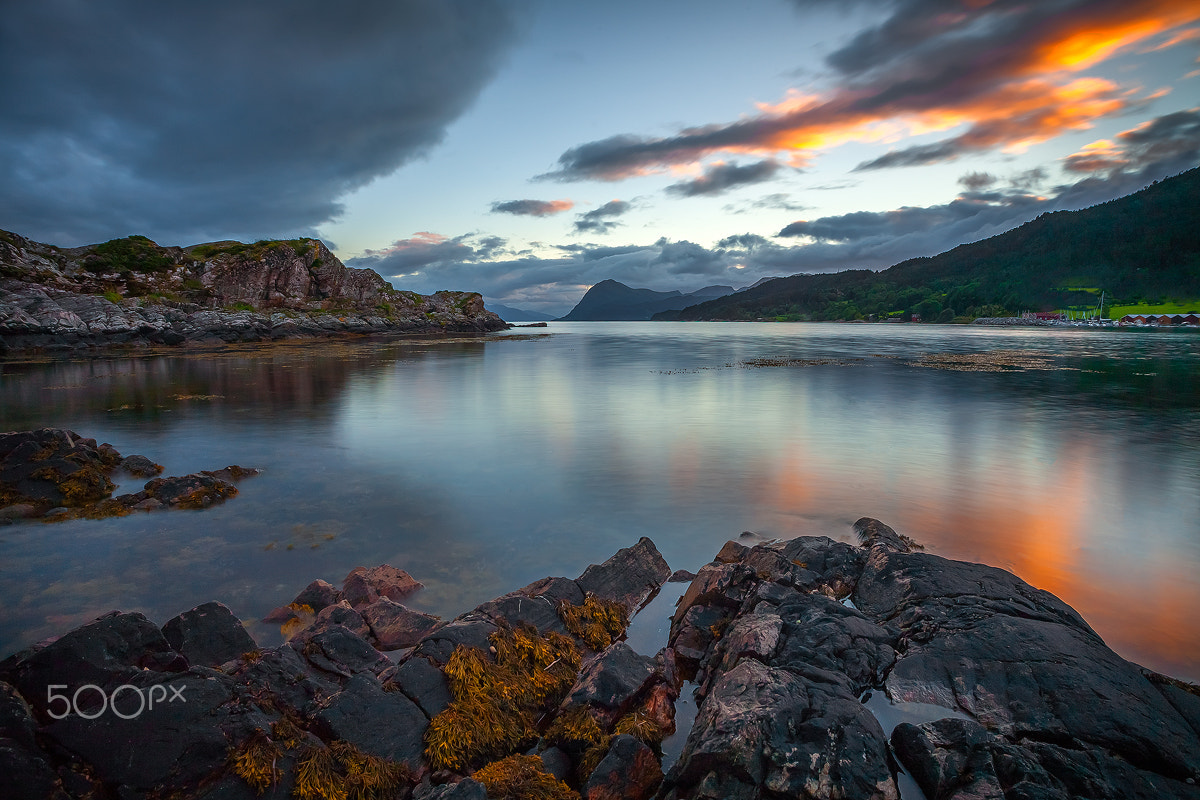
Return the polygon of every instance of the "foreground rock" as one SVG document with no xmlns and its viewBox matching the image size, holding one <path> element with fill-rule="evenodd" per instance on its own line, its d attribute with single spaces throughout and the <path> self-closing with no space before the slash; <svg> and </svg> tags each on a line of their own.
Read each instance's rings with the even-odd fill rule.
<svg viewBox="0 0 1200 800">
<path fill-rule="evenodd" d="M 864 547 L 811 537 L 747 547 L 732 542 L 696 578 L 676 613 L 667 659 L 679 665 L 679 679 L 695 679 L 700 710 L 681 757 L 667 777 L 662 797 L 674 798 L 840 797 L 897 798 L 891 755 L 912 775 L 928 798 L 1101 798 L 1200 797 L 1200 696 L 1118 657 L 1067 604 L 1002 570 L 911 551 L 908 541 L 878 521 L 865 519 L 857 523 Z M 896 703 L 917 702 L 946 708 L 945 717 L 919 725 L 901 724 L 889 738 L 858 698 L 874 687 Z"/>
<path fill-rule="evenodd" d="M 347 575 L 340 590 L 323 580 L 315 580 L 302 590 L 290 604 L 271 611 L 263 621 L 280 624 L 282 633 L 290 639 L 304 641 L 333 626 L 342 626 L 362 637 L 379 650 L 390 651 L 413 646 L 442 623 L 438 617 L 410 609 L 398 602 L 422 587 L 421 583 L 403 570 L 384 564 L 373 568 L 357 567 Z"/>
<path fill-rule="evenodd" d="M 749 546 L 732 541 L 693 579 L 674 616 L 669 645 L 651 659 L 621 642 L 626 621 L 673 573 L 647 538 L 575 578 L 545 578 L 426 631 L 390 658 L 375 621 L 419 585 L 407 573 L 386 565 L 351 571 L 341 588 L 316 580 L 276 615 L 285 623 L 309 616 L 287 644 L 258 650 L 235 617 L 220 603 L 206 603 L 157 627 L 140 614 L 111 613 L 62 637 L 0 661 L 0 772 L 6 798 L 162 797 L 195 798 L 311 797 L 492 798 L 898 798 L 898 762 L 931 798 L 1195 798 L 1200 751 L 1200 699 L 1188 687 L 1145 671 L 1112 654 L 1073 609 L 1003 571 L 912 552 L 909 541 L 875 520 L 860 520 L 861 547 L 816 536 Z M 860 699 L 868 690 L 946 710 L 926 723 L 885 731 Z M 699 710 L 677 763 L 663 776 L 661 741 L 674 730 L 673 700 L 693 680 Z"/>
<path fill-rule="evenodd" d="M 80 248 L 57 248 L 0 230 L 0 353 L 34 348 L 63 349 L 117 345 L 167 345 L 256 341 L 352 334 L 474 332 L 502 330 L 508 325 L 486 309 L 478 293 L 442 291 L 430 296 L 397 290 L 372 270 L 347 268 L 317 239 L 249 243 L 221 242 L 189 247 L 162 247 L 143 237 L 135 236 Z"/>
<path fill-rule="evenodd" d="M 110 478 L 119 471 L 139 478 L 162 473 L 163 467 L 140 455 L 124 457 L 110 444 L 102 444 L 66 429 L 43 428 L 33 431 L 0 433 L 0 520 L 9 521 L 16 518 L 41 518 L 48 521 L 121 516 L 137 511 L 205 508 L 237 495 L 235 481 L 258 474 L 259 470 L 232 465 L 218 471 L 209 471 L 183 476 L 151 479 L 140 492 L 111 496 L 117 485 Z"/>
</svg>

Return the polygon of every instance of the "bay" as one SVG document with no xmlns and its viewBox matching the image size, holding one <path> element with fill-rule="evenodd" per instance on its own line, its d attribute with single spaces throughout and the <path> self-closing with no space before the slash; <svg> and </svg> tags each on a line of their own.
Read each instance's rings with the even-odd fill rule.
<svg viewBox="0 0 1200 800">
<path fill-rule="evenodd" d="M 0 656 L 114 609 L 139 610 L 159 622 L 211 598 L 228 604 L 263 645 L 279 641 L 278 629 L 255 621 L 317 577 L 337 583 L 355 566 L 386 562 L 406 569 L 427 585 L 411 605 L 449 617 L 545 575 L 575 575 L 644 535 L 652 538 L 673 568 L 699 569 L 726 541 L 750 530 L 752 540 L 822 534 L 852 542 L 852 522 L 863 515 L 877 517 L 941 555 L 1001 566 L 1072 604 L 1118 654 L 1188 681 L 1200 680 L 1200 385 L 1200 337 L 1193 332 L 895 325 L 731 323 L 551 323 L 548 327 L 454 340 L 366 340 L 233 346 L 205 353 L 167 352 L 0 362 L 0 430 L 64 427 L 160 462 L 172 476 L 237 463 L 265 470 L 240 484 L 241 496 L 210 510 L 0 527 Z"/>
</svg>

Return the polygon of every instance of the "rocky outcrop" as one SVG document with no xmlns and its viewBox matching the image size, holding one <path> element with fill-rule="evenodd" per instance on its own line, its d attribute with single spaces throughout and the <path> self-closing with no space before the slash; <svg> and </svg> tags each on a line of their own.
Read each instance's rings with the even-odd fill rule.
<svg viewBox="0 0 1200 800">
<path fill-rule="evenodd" d="M 246 243 L 222 242 L 185 248 L 160 246 L 140 236 L 79 248 L 56 248 L 0 230 L 0 351 L 33 348 L 65 349 L 109 345 L 165 345 L 257 341 L 350 334 L 472 332 L 502 330 L 508 325 L 485 309 L 480 295 L 468 292 L 441 292 L 428 296 L 397 290 L 374 271 L 346 267 L 317 239 Z"/>
<path fill-rule="evenodd" d="M 99 444 L 70 430 L 45 428 L 40 430 L 0 433 L 0 521 L 8 522 L 20 518 L 40 518 L 46 521 L 123 516 L 138 511 L 205 508 L 237 495 L 236 481 L 258 474 L 259 470 L 232 465 L 217 471 L 204 471 L 195 474 L 150 479 L 139 492 L 113 496 L 116 485 L 110 478 L 118 472 L 140 477 L 162 473 L 163 467 L 140 455 L 124 458 L 110 443 Z"/>
<path fill-rule="evenodd" d="M 695 679 L 699 712 L 687 742 L 660 795 L 667 798 L 847 797 L 897 798 L 893 757 L 909 772 L 930 800 L 953 798 L 1199 797 L 1200 696 L 1116 656 L 1069 605 L 1000 569 L 913 552 L 910 541 L 875 519 L 856 522 L 862 548 L 812 536 L 748 547 L 731 541 L 694 581 L 676 613 L 667 660 L 679 666 L 678 680 Z M 884 691 L 892 703 L 946 711 L 939 720 L 897 726 L 891 736 L 859 700 L 871 689 Z"/>
<path fill-rule="evenodd" d="M 387 566 L 353 570 L 354 600 L 323 580 L 311 583 L 286 610 L 306 609 L 317 621 L 279 648 L 257 650 L 235 617 L 220 603 L 205 603 L 158 628 L 142 615 L 116 612 L 0 662 L 0 774 L 6 798 L 152 797 L 207 798 L 378 796 L 425 798 L 530 797 L 601 800 L 612 798 L 899 798 L 898 769 L 907 771 L 929 799 L 1199 798 L 1200 699 L 1187 685 L 1147 672 L 1113 655 L 1069 606 L 1004 571 L 913 552 L 908 540 L 878 521 L 859 522 L 860 546 L 821 537 L 725 546 L 715 561 L 700 570 L 678 606 L 668 646 L 651 659 L 620 642 L 629 604 L 641 603 L 672 574 L 648 538 L 573 579 L 547 578 L 480 606 L 422 635 L 412 647 L 386 657 L 369 621 L 373 608 L 416 584 L 408 574 Z M 677 762 L 663 774 L 661 740 L 674 730 L 672 699 L 692 680 L 699 709 Z M 929 711 L 929 721 L 886 729 L 864 701 L 871 692 Z"/>
<path fill-rule="evenodd" d="M 339 589 L 316 581 L 296 597 L 318 605 L 328 624 L 311 626 L 282 647 L 259 651 L 227 607 L 210 602 L 177 616 L 160 629 L 140 614 L 114 612 L 57 639 L 15 654 L 0 663 L 0 763 L 20 770 L 4 775 L 6 797 L 161 796 L 250 798 L 268 789 L 272 796 L 380 796 L 481 797 L 499 781 L 540 781 L 574 793 L 547 772 L 522 761 L 519 770 L 479 770 L 480 783 L 429 765 L 429 729 L 462 700 L 444 643 L 476 641 L 478 664 L 497 657 L 496 646 L 518 641 L 540 646 L 542 633 L 575 662 L 563 675 L 576 676 L 587 643 L 547 628 L 540 632 L 521 611 L 526 606 L 544 605 L 554 597 L 611 609 L 662 584 L 670 572 L 651 542 L 647 538 L 598 566 L 603 594 L 585 595 L 575 580 L 551 577 L 507 597 L 524 597 L 525 603 L 492 602 L 427 635 L 395 662 L 380 652 L 368 629 L 354 630 L 353 618 L 370 618 L 371 609 L 419 586 L 407 573 L 385 565 L 350 572 L 375 591 L 360 598 L 361 616 Z M 583 752 L 558 750 L 561 768 L 577 786 L 591 777 L 588 797 L 650 797 L 661 777 L 656 754 L 637 733 L 642 727 L 596 730 L 587 774 L 576 775 Z M 635 707 L 638 694 L 665 680 L 655 663 L 618 644 L 606 649 L 563 710 L 585 707 L 588 702 Z M 535 729 L 549 730 L 568 687 L 564 687 Z M 505 725 L 509 720 L 491 718 L 474 724 Z"/>
</svg>

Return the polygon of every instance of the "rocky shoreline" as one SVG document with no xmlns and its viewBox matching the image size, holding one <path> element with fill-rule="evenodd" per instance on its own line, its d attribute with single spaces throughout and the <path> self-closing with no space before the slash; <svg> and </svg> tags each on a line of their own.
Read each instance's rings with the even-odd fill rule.
<svg viewBox="0 0 1200 800">
<path fill-rule="evenodd" d="M 209 602 L 158 626 L 140 614 L 116 612 L 0 661 L 0 782 L 10 798 L 474 798 L 898 798 L 909 777 L 929 798 L 1200 798 L 1200 698 L 1192 687 L 1145 670 L 1113 654 L 1069 605 L 1002 570 L 914 551 L 911 542 L 876 520 L 857 522 L 861 546 L 818 536 L 756 544 L 729 543 L 691 581 L 674 614 L 669 639 L 656 654 L 638 654 L 621 639 L 628 622 L 672 573 L 646 537 L 573 579 L 545 578 L 445 622 L 409 609 L 401 603 L 420 584 L 388 565 L 351 571 L 341 588 L 316 580 L 270 617 L 292 637 L 278 648 L 261 649 L 224 605 Z M 662 741 L 674 731 L 675 700 L 693 691 L 699 710 L 678 759 L 663 772 Z M 928 721 L 883 730 L 870 694 L 926 711 Z"/>
<path fill-rule="evenodd" d="M 66 351 L 103 347 L 133 347 L 266 341 L 347 335 L 477 333 L 507 329 L 507 324 L 485 308 L 481 296 L 472 292 L 439 292 L 429 296 L 397 290 L 374 271 L 345 267 L 320 240 L 304 239 L 253 243 L 222 242 L 188 247 L 163 247 L 141 236 L 78 248 L 57 248 L 0 230 L 0 354 L 36 350 Z"/>
</svg>

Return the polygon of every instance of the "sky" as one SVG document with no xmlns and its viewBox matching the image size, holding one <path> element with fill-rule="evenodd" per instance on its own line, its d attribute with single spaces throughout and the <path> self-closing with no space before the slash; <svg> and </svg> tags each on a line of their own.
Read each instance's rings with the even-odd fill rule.
<svg viewBox="0 0 1200 800">
<path fill-rule="evenodd" d="M 404 290 L 478 290 L 489 302 L 560 315 L 604 278 L 658 290 L 692 291 L 708 285 L 748 286 L 766 277 L 886 266 L 995 235 L 1049 211 L 1093 206 L 1200 164 L 1200 0 L 669 0 L 593 3 L 540 0 L 352 0 L 334 5 L 306 0 L 157 0 L 4 0 L 0 30 L 0 227 L 40 241 L 71 247 L 139 233 L 165 245 L 316 235 L 350 266 L 370 267 Z"/>
</svg>

